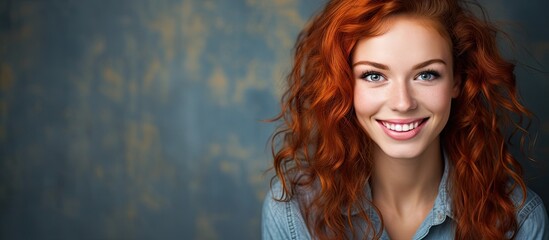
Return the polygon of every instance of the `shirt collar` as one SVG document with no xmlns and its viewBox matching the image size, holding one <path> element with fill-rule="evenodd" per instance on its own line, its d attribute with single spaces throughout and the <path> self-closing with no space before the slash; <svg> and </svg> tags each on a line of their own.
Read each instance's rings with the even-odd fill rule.
<svg viewBox="0 0 549 240">
<path fill-rule="evenodd" d="M 439 211 L 439 213 L 443 214 L 450 217 L 450 218 L 454 218 L 452 211 L 451 204 L 451 199 L 449 191 L 450 184 L 448 180 L 450 168 L 451 168 L 449 158 L 446 151 L 443 148 L 444 167 L 444 171 L 439 185 L 438 194 L 434 204 L 433 211 Z"/>
</svg>

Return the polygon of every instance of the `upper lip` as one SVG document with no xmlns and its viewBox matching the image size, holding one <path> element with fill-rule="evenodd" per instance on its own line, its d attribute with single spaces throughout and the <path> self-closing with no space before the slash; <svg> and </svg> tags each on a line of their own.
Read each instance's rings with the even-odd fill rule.
<svg viewBox="0 0 549 240">
<path fill-rule="evenodd" d="M 385 122 L 385 123 L 398 124 L 408 124 L 418 122 L 420 122 L 428 118 L 426 117 L 427 118 L 423 118 L 405 119 L 383 119 L 385 120 L 378 119 L 378 121 Z"/>
</svg>

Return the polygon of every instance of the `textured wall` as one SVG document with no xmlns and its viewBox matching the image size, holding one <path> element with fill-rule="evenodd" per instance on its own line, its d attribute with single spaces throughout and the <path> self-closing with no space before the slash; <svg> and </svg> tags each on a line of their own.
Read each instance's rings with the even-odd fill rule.
<svg viewBox="0 0 549 240">
<path fill-rule="evenodd" d="M 270 175 L 263 173 L 271 160 L 266 142 L 274 126 L 259 122 L 276 114 L 283 78 L 289 67 L 291 48 L 298 31 L 323 0 L 118 0 L 0 0 L 0 239 L 259 239 L 260 209 Z M 528 65 L 549 71 L 549 20 L 545 12 L 549 7 L 547 1 L 484 1 L 494 19 L 502 20 L 516 42 L 514 50 L 505 44 L 506 52 Z M 542 162 L 549 157 L 549 111 L 542 101 L 549 91 L 549 77 L 521 65 L 518 70 L 520 87 L 526 103 L 539 117 L 539 136 L 536 155 Z M 549 193 L 542 188 L 549 178 L 546 168 L 528 163 L 530 185 L 548 201 Z"/>
</svg>

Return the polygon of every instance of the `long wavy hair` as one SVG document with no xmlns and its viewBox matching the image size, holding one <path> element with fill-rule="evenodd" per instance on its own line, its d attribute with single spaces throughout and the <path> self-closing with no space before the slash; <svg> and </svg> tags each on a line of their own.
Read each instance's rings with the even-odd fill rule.
<svg viewBox="0 0 549 240">
<path fill-rule="evenodd" d="M 497 28 L 483 17 L 476 17 L 471 7 L 479 5 L 455 0 L 335 0 L 328 2 L 325 8 L 314 17 L 299 35 L 296 43 L 293 67 L 287 78 L 288 88 L 282 98 L 280 114 L 273 120 L 283 123 L 272 137 L 275 177 L 282 184 L 283 194 L 279 201 L 288 201 L 300 194 L 302 188 L 311 196 L 301 209 L 310 233 L 317 239 L 352 238 L 360 231 L 366 235 L 377 239 L 381 236 L 382 228 L 377 230 L 366 212 L 370 208 L 380 212 L 364 193 L 372 172 L 371 146 L 374 144 L 357 121 L 353 107 L 353 96 L 354 80 L 351 67 L 351 55 L 358 40 L 382 34 L 384 21 L 392 16 L 402 14 L 428 19 L 439 25 L 441 33 L 451 40 L 454 62 L 454 71 L 460 78 L 460 95 L 453 100 L 449 121 L 441 134 L 441 142 L 447 153 L 452 165 L 449 182 L 453 213 L 457 222 L 455 233 L 455 239 L 498 239 L 513 238 L 517 230 L 516 207 L 508 196 L 518 186 L 525 196 L 526 190 L 519 162 L 509 153 L 508 146 L 511 136 L 507 140 L 504 132 L 510 131 L 511 135 L 518 133 L 523 140 L 528 133 L 523 127 L 523 120 L 530 120 L 531 114 L 519 101 L 515 82 L 514 65 L 503 58 L 498 51 L 496 41 Z M 367 225 L 366 229 L 359 229 L 350 218 L 351 212 L 357 212 Z M 345 235 L 349 229 L 353 236 Z"/>
</svg>

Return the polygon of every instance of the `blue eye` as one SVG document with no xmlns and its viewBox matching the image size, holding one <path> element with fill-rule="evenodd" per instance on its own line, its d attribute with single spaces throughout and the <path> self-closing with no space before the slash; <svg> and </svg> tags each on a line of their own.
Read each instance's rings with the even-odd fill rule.
<svg viewBox="0 0 549 240">
<path fill-rule="evenodd" d="M 440 75 L 438 72 L 431 70 L 426 71 L 422 72 L 417 75 L 416 79 L 424 81 L 431 81 L 436 79 L 441 76 Z"/>
<path fill-rule="evenodd" d="M 370 82 L 377 82 L 381 81 L 385 79 L 381 73 L 369 71 L 364 73 L 363 73 L 360 78 Z"/>
</svg>

